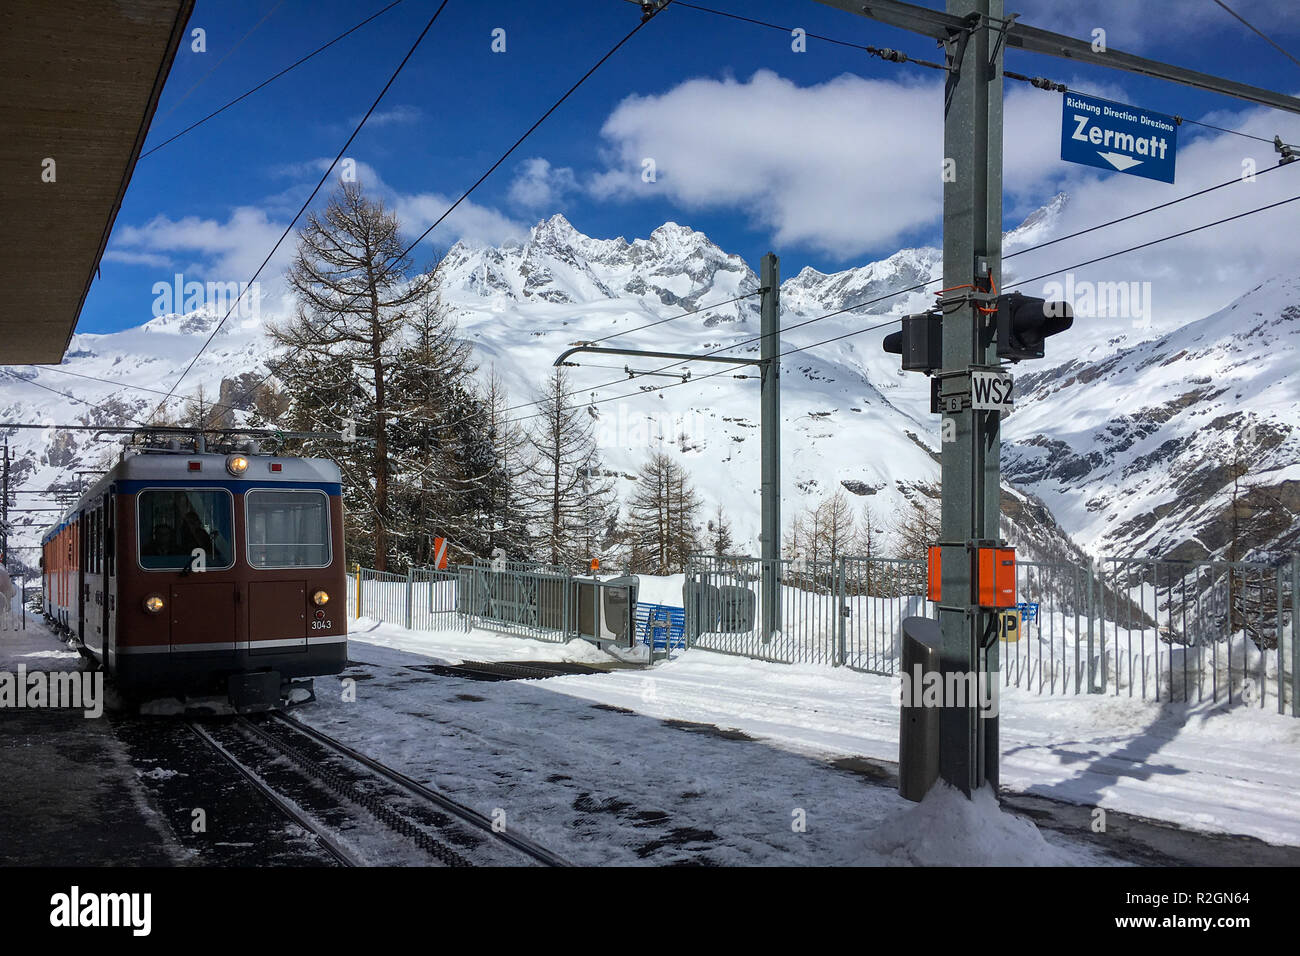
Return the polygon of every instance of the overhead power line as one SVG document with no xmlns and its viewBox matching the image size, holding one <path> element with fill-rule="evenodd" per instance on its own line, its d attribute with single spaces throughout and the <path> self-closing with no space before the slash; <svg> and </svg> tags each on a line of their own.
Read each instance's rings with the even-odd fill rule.
<svg viewBox="0 0 1300 956">
<path fill-rule="evenodd" d="M 1230 7 L 1222 0 L 1214 0 L 1215 3 L 1257 35 L 1264 40 L 1297 65 L 1300 66 L 1300 60 L 1273 40 L 1259 29 L 1246 20 Z"/>
<path fill-rule="evenodd" d="M 1059 238 L 1046 241 L 1009 254 L 1003 258 L 1008 259 L 1049 246 L 1061 241 L 1105 228 L 1200 196 L 1243 180 L 1238 177 L 1193 193 L 1100 223 Z M 865 308 L 911 292 L 920 291 L 941 281 L 940 279 L 930 279 L 782 327 L 780 333 L 792 331 Z M 1111 254 L 1063 268 L 1029 280 L 1020 280 L 1006 287 L 1009 288 L 1064 271 L 1133 251 L 1271 208 L 1282 203 L 1275 203 L 1161 238 Z M 898 323 L 899 317 L 895 316 L 880 324 L 854 330 L 805 346 L 781 353 L 781 357 Z M 626 397 L 685 384 L 693 384 L 746 367 L 739 365 L 694 377 L 687 382 L 660 386 L 643 386 L 639 391 L 619 396 Z M 563 397 L 572 397 L 623 384 L 628 380 L 625 376 L 619 379 L 574 389 L 565 393 Z M 761 334 L 702 353 L 709 356 L 751 345 L 761 340 Z M 544 399 L 512 405 L 500 410 L 501 415 L 542 405 Z M 687 360 L 680 360 L 655 369 L 656 374 L 687 364 Z M 510 420 L 509 424 L 516 424 L 538 416 L 529 415 Z M 452 425 L 434 423 L 435 429 L 449 429 Z M 583 404 L 602 403 L 610 399 L 600 399 Z M 1281 167 L 1268 167 L 1264 172 Z M 670 316 L 670 320 L 684 316 Z M 717 304 L 724 305 L 734 300 Z M 602 340 L 589 340 L 594 343 Z"/>
<path fill-rule="evenodd" d="M 1096 231 L 1158 211 L 1244 181 L 1240 176 L 1193 192 L 1180 197 L 1117 217 L 1056 238 L 1045 241 L 1005 255 L 1004 260 L 1036 251 L 1063 241 Z M 784 327 L 780 331 L 787 332 L 864 308 L 910 292 L 920 291 L 940 280 L 921 282 Z M 654 322 L 616 332 L 610 335 L 588 341 L 594 344 L 693 315 L 710 311 L 761 294 L 762 289 L 755 292 L 682 312 Z M 165 394 L 161 390 L 138 386 L 70 371 L 61 367 L 47 367 L 47 371 L 54 371 L 112 385 L 119 388 L 129 388 L 159 394 Z M 11 373 L 15 380 L 35 385 L 96 409 L 101 407 L 71 394 Z M 625 376 L 618 379 L 592 386 L 578 388 L 566 393 L 566 398 L 623 384 L 628 380 Z M 234 411 L 248 411 L 244 403 L 225 403 L 213 401 L 207 404 L 212 409 L 228 409 Z M 541 402 L 533 401 L 509 406 L 498 411 L 503 415 L 535 407 Z M 698 382 L 744 367 L 738 366 L 696 377 L 691 381 Z M 738 348 L 757 341 L 760 336 L 715 350 L 722 351 L 731 348 Z M 851 331 L 848 335 L 855 335 L 874 330 L 884 325 Z M 811 347 L 840 339 L 848 336 L 836 336 L 819 343 L 814 343 Z M 1272 166 L 1260 171 L 1256 177 L 1282 167 Z M 253 390 L 266 382 L 273 375 L 273 370 L 264 377 Z M 1228 219 L 1234 219 L 1261 210 L 1253 210 Z M 1189 231 L 1208 228 L 1219 223 L 1212 223 Z M 445 424 L 435 424 L 437 428 L 450 428 Z M 887 325 L 897 321 L 896 317 L 883 324 Z M 589 363 L 582 363 L 582 367 L 596 367 Z M 1030 280 L 1022 280 L 1010 285 L 1018 285 Z M 512 421 L 524 421 L 532 415 Z M 1123 252 L 1111 254 L 1105 258 L 1113 257 Z M 657 371 L 663 371 L 674 366 L 667 366 Z M 647 389 L 642 389 L 632 395 L 642 393 Z M 1165 240 L 1156 240 L 1143 246 Z M 277 367 L 283 367 L 283 360 Z"/>
<path fill-rule="evenodd" d="M 589 344 L 595 344 L 654 327 L 686 317 L 708 311 L 712 311 L 727 305 L 754 297 L 762 294 L 763 290 L 759 289 L 709 306 L 704 306 L 639 326 L 618 331 L 595 339 L 589 340 Z"/>
<path fill-rule="evenodd" d="M 249 287 L 251 287 L 317 194 L 335 167 L 416 51 L 446 6 L 448 0 L 442 1 L 358 123 L 318 182 L 247 283 L 241 287 L 241 291 L 223 317 L 216 325 L 181 375 L 170 387 L 167 395 L 148 418 L 153 418 L 161 410 L 238 306 Z"/>
<path fill-rule="evenodd" d="M 190 132 L 280 78 L 400 4 L 404 0 L 395 0 L 378 11 L 261 82 L 173 135 L 142 153 L 140 159 L 145 158 Z"/>
<path fill-rule="evenodd" d="M 942 64 L 915 58 L 896 50 L 860 44 L 810 32 L 804 30 L 805 37 L 836 45 L 865 52 L 891 62 L 902 63 L 913 63 L 920 66 L 947 72 L 949 67 Z M 761 20 L 687 2 L 683 0 L 676 0 L 676 6 L 779 31 L 790 36 L 794 28 L 787 27 Z"/>
<path fill-rule="evenodd" d="M 1041 76 L 1032 77 L 1005 69 L 1002 74 L 1007 78 L 1026 83 L 1038 89 L 1050 92 L 1071 93 L 1096 99 L 1108 99 L 1090 92 L 1077 89 Z M 1177 124 L 1190 124 L 1232 135 L 1272 145 L 1275 141 L 1268 138 L 1174 114 L 1173 118 Z"/>
<path fill-rule="evenodd" d="M 384 264 L 379 275 L 381 279 L 389 275 L 392 265 L 405 257 L 474 192 L 518 147 L 606 62 L 662 10 L 667 8 L 666 4 L 644 15 L 641 21 L 623 37 L 574 83 L 468 188 L 427 228 L 409 245 L 400 253 Z M 243 402 L 290 361 L 306 345 L 298 345 L 291 349 L 274 364 L 262 379 L 240 393 L 237 400 Z M 357 299 L 360 295 L 354 295 L 340 306 L 340 310 Z"/>
<path fill-rule="evenodd" d="M 914 64 L 947 72 L 949 68 L 943 64 L 921 60 L 891 49 L 859 44 L 830 37 L 806 32 L 806 36 L 836 45 L 860 50 L 892 62 Z M 788 36 L 794 28 L 691 3 L 678 0 L 675 5 L 720 17 L 743 22 L 783 32 Z M 1075 93 L 1081 95 L 1092 95 L 1042 77 L 1031 77 L 1003 68 L 1003 76 L 1027 83 L 1044 90 Z M 1178 122 L 1191 124 L 1272 144 L 1272 140 L 1181 116 L 1174 116 Z"/>
<path fill-rule="evenodd" d="M 197 81 L 173 103 L 163 117 L 164 119 L 173 112 L 200 86 L 255 32 L 283 5 L 284 0 L 278 0 L 274 6 L 218 59 L 216 63 Z"/>
</svg>

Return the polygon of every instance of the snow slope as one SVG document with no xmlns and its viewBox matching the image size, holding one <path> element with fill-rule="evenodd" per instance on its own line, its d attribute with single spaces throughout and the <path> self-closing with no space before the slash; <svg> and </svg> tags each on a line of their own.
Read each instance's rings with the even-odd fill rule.
<svg viewBox="0 0 1300 956">
<path fill-rule="evenodd" d="M 1232 476 L 1229 468 L 1236 448 L 1248 470 L 1245 485 L 1258 488 L 1249 500 L 1261 530 L 1256 537 L 1266 550 L 1291 550 L 1300 538 L 1300 376 L 1300 277 L 1281 277 L 1265 282 L 1219 312 L 1101 361 L 1069 361 L 1054 369 L 1021 378 L 1025 400 L 1008 421 L 1003 463 L 1006 476 L 1042 499 L 1084 547 L 1099 553 L 1146 553 L 1188 558 L 1222 556 L 1227 542 Z"/>
</svg>

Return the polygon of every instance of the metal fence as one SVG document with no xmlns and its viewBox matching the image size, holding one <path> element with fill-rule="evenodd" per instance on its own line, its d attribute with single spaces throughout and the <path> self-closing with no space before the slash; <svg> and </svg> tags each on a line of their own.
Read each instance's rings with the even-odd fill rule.
<svg viewBox="0 0 1300 956">
<path fill-rule="evenodd" d="M 478 627 L 560 644 L 576 638 L 631 644 L 633 626 L 633 585 L 625 578 L 576 577 L 562 571 L 476 562 L 443 570 L 415 567 L 402 574 L 357 567 L 348 582 L 348 614 L 396 624 L 409 629 L 466 631 Z"/>
<path fill-rule="evenodd" d="M 1300 554 L 1281 564 L 1115 558 L 1086 563 L 1017 561 L 1018 640 L 1001 642 L 998 653 L 1002 684 L 1048 695 L 1111 694 L 1163 701 L 1259 706 L 1300 717 L 1300 647 L 1295 638 L 1295 622 L 1300 619 Z M 754 557 L 695 555 L 688 564 L 683 591 L 686 646 L 774 662 L 843 666 L 870 673 L 894 675 L 899 666 L 902 619 L 937 614 L 926 597 L 924 560 L 847 556 L 831 561 L 779 560 L 768 565 Z M 359 568 L 349 579 L 349 613 L 421 630 L 466 630 L 477 627 L 559 643 L 578 637 L 631 645 L 635 635 L 635 578 L 574 576 L 560 569 L 478 562 L 445 570 L 414 568 L 402 575 Z M 761 629 L 764 573 L 776 577 L 778 630 L 765 641 Z"/>
<path fill-rule="evenodd" d="M 1300 618 L 1300 555 L 1281 565 L 1109 558 L 1097 563 L 1017 561 L 1018 640 L 1000 642 L 1001 682 L 1041 694 L 1107 693 L 1155 700 L 1255 705 L 1300 717 L 1300 650 L 1294 637 L 1294 622 Z M 758 558 L 698 555 L 688 564 L 684 597 L 688 646 L 776 662 L 826 664 L 893 676 L 899 667 L 901 621 L 908 616 L 936 616 L 936 609 L 925 597 L 925 561 L 851 556 L 820 562 L 782 560 L 767 568 Z M 778 631 L 765 641 L 761 632 L 764 570 L 779 578 Z"/>
<path fill-rule="evenodd" d="M 778 560 L 769 565 L 778 582 L 778 631 L 765 641 L 761 631 L 763 616 L 761 583 L 766 564 L 758 558 L 738 556 L 693 556 L 688 567 L 684 598 L 689 646 L 776 662 L 845 665 L 873 672 L 892 674 L 898 655 L 899 625 L 904 617 L 932 614 L 929 604 L 917 590 L 915 581 L 924 582 L 925 562 L 902 559 L 842 558 L 836 561 Z"/>
</svg>

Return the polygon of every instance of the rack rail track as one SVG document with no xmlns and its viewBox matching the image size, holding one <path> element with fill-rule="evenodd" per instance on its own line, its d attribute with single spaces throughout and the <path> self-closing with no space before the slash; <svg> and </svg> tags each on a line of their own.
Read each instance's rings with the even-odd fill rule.
<svg viewBox="0 0 1300 956">
<path fill-rule="evenodd" d="M 431 788 L 388 766 L 283 713 L 275 712 L 271 716 L 271 722 L 286 726 L 312 740 L 321 746 L 367 769 L 378 776 L 454 816 L 523 854 L 535 862 L 547 866 L 570 866 L 569 862 L 545 847 L 525 836 L 496 828 L 490 818 L 444 794 Z M 254 728 L 260 733 L 267 733 L 261 728 Z"/>
</svg>

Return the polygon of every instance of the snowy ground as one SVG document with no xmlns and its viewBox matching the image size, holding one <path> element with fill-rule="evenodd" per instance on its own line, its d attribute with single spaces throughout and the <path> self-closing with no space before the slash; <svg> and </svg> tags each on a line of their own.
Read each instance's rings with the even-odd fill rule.
<svg viewBox="0 0 1300 956">
<path fill-rule="evenodd" d="M 504 811 L 506 822 L 578 864 L 1112 864 L 1135 861 L 1127 846 L 1087 826 L 1045 829 L 1000 808 L 987 792 L 972 802 L 939 788 L 920 806 L 901 801 L 890 784 L 888 766 L 897 756 L 897 716 L 892 679 L 812 665 L 778 665 L 694 650 L 651 669 L 627 666 L 581 642 L 552 644 L 482 631 L 415 632 L 363 620 L 355 623 L 346 674 L 317 680 L 317 702 L 297 710 L 298 717 L 489 814 Z M 1164 820 L 1195 830 L 1252 836 L 1281 846 L 1300 846 L 1300 721 L 1249 709 L 1180 711 L 1126 698 L 1052 698 L 1011 691 L 1003 696 L 1003 790 Z M 69 746 L 90 731 L 83 748 L 97 760 L 104 817 L 156 828 L 158 821 L 136 783 L 139 775 L 117 751 L 105 722 L 74 719 L 76 734 L 51 737 L 42 747 Z M 430 672 L 428 665 L 473 661 L 565 660 L 614 667 L 608 673 L 533 681 L 479 681 Z M 0 665 L 75 669 L 79 664 L 39 623 L 0 640 Z M 157 831 L 144 840 L 163 858 L 176 855 L 173 841 Z M 10 744 L 27 747 L 12 714 L 1 714 Z M 21 801 L 2 801 L 0 809 L 17 815 Z"/>
<path fill-rule="evenodd" d="M 673 794 L 708 790 L 710 800 L 749 815 L 751 824 L 768 815 L 788 829 L 793 806 L 804 806 L 828 843 L 805 857 L 830 862 L 860 861 L 866 839 L 847 839 L 849 830 L 909 807 L 893 795 L 862 787 L 831 768 L 834 760 L 858 756 L 887 762 L 897 760 L 896 679 L 813 665 L 780 665 L 694 650 L 651 669 L 618 669 L 607 674 L 494 684 L 458 682 L 453 694 L 441 682 L 411 686 L 403 668 L 423 660 L 598 660 L 601 655 L 584 642 L 556 645 L 483 632 L 423 633 L 382 625 L 353 639 L 352 658 L 369 664 L 375 677 L 359 686 L 355 713 L 321 693 L 324 705 L 311 719 L 375 748 L 392 748 L 402 760 L 425 762 L 442 785 L 464 788 L 487 801 L 503 792 L 474 779 L 479 747 L 449 744 L 469 766 L 451 765 L 442 751 L 458 725 L 493 750 L 534 762 L 542 779 L 546 770 L 572 776 L 565 789 L 602 788 L 610 798 L 650 801 L 665 812 L 680 812 L 686 800 Z M 1164 706 L 1125 697 L 1050 698 L 1010 689 L 1002 697 L 1002 785 L 1008 790 L 1175 823 L 1184 828 L 1257 837 L 1271 844 L 1300 846 L 1300 721 L 1258 709 Z M 755 739 L 745 747 L 715 749 L 716 735 L 665 733 L 666 721 L 706 724 Z M 411 734 L 386 734 L 380 720 L 390 708 L 412 724 Z M 441 727 L 438 747 L 430 753 L 414 727 L 431 719 Z M 562 697 L 636 713 L 647 720 L 578 708 Z M 763 840 L 774 850 L 791 842 L 765 829 Z M 466 709 L 456 694 L 485 698 Z M 804 843 L 815 843 L 811 822 Z M 689 752 L 705 740 L 704 753 Z"/>
<path fill-rule="evenodd" d="M 1038 830 L 1028 821 L 1001 811 L 990 797 L 971 803 L 940 791 L 919 808 L 901 799 L 891 787 L 825 760 L 825 754 L 740 732 L 699 720 L 701 707 L 667 708 L 657 691 L 658 675 L 680 670 L 686 660 L 652 672 L 628 669 L 575 679 L 485 682 L 431 674 L 420 666 L 469 660 L 597 660 L 585 644 L 554 645 L 480 632 L 421 634 L 383 625 L 353 638 L 349 654 L 355 664 L 340 680 L 355 679 L 355 701 L 348 701 L 335 679 L 317 679 L 317 703 L 298 711 L 299 718 L 489 814 L 504 811 L 506 822 L 578 864 L 708 863 L 725 865 L 981 863 L 1082 865 L 1119 862 L 1091 832 L 1072 837 Z M 602 694 L 626 699 L 627 706 L 600 701 Z"/>
<path fill-rule="evenodd" d="M 150 800 L 141 772 L 132 765 L 129 751 L 108 719 L 86 719 L 80 709 L 16 709 L 0 707 L 0 764 L 4 769 L 4 786 L 0 790 L 0 865 L 51 866 L 176 865 L 186 858 Z M 84 668 L 78 654 L 69 650 L 29 610 L 24 630 L 17 609 L 9 622 L 0 621 L 0 673 L 75 672 Z"/>
</svg>

